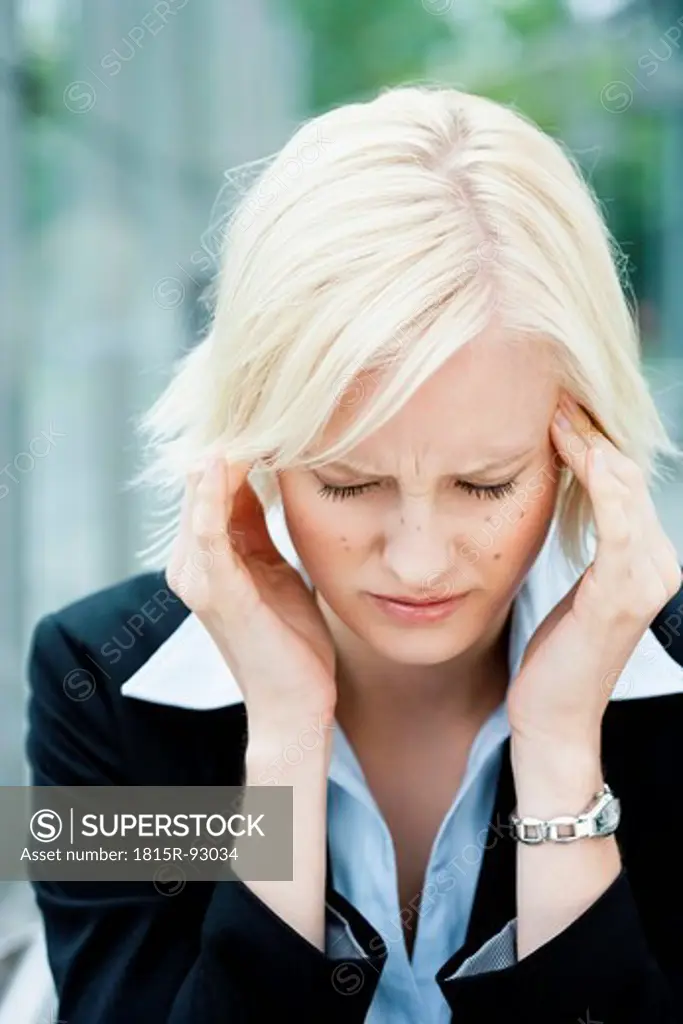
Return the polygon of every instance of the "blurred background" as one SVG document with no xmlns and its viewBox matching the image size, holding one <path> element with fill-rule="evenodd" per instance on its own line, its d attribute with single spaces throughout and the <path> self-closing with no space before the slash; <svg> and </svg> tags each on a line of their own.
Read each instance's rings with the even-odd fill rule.
<svg viewBox="0 0 683 1024">
<path fill-rule="evenodd" d="M 645 362 L 660 409 L 674 438 L 683 444 L 683 348 L 679 329 L 683 316 L 683 0 L 296 0 L 0 0 L 0 466 L 0 785 L 23 784 L 25 659 L 29 635 L 38 616 L 138 570 L 148 498 L 125 485 L 139 464 L 132 419 L 159 393 L 174 358 L 193 344 L 207 319 L 207 305 L 199 299 L 215 273 L 222 218 L 244 185 L 239 165 L 273 154 L 307 116 L 392 84 L 438 80 L 511 103 L 567 143 L 600 198 L 607 220 L 627 259 L 626 269 L 637 298 Z M 35 909 L 25 886 L 0 884 L 0 1024 L 34 1024 L 56 1020 Z M 683 481 L 674 475 L 654 493 L 665 525 L 683 559 Z"/>
</svg>

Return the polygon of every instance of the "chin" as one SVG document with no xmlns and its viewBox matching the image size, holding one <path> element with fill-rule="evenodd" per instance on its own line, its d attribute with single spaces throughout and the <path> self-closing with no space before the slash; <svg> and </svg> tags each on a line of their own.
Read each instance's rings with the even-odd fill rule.
<svg viewBox="0 0 683 1024">
<path fill-rule="evenodd" d="M 409 631 L 404 627 L 396 626 L 381 630 L 367 629 L 367 625 L 360 634 L 374 651 L 390 660 L 406 664 L 433 665 L 445 662 L 464 652 L 474 641 L 460 629 L 456 632 L 453 628 L 435 627 L 412 627 Z"/>
</svg>

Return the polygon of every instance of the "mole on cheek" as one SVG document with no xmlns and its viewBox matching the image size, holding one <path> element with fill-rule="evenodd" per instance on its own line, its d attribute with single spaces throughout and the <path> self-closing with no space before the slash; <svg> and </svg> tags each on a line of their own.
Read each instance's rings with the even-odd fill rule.
<svg viewBox="0 0 683 1024">
<path fill-rule="evenodd" d="M 494 560 L 496 560 L 500 559 L 501 555 L 501 553 L 500 552 L 496 552 L 493 557 L 494 557 Z"/>
</svg>

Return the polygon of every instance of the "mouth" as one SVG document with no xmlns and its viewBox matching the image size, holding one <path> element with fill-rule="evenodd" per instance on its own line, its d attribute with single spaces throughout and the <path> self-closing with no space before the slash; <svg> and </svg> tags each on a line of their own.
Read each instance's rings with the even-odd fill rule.
<svg viewBox="0 0 683 1024">
<path fill-rule="evenodd" d="M 412 598 L 400 598 L 370 593 L 368 595 L 379 609 L 392 617 L 407 621 L 435 621 L 445 618 L 461 605 L 470 592 L 459 593 L 444 599 L 428 600 L 419 600 Z"/>
<path fill-rule="evenodd" d="M 430 606 L 445 603 L 450 600 L 461 595 L 451 595 L 447 598 L 437 599 L 422 599 L 407 597 L 371 593 L 371 596 L 387 601 L 399 604 L 420 607 Z"/>
</svg>

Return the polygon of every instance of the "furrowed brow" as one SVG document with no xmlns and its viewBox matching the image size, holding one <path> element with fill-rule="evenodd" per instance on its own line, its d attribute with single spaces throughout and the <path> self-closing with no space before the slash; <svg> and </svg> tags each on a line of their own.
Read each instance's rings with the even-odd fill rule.
<svg viewBox="0 0 683 1024">
<path fill-rule="evenodd" d="M 518 462 L 530 455 L 535 450 L 533 446 L 520 452 L 516 452 L 509 455 L 485 461 L 476 466 L 470 467 L 467 472 L 455 472 L 444 475 L 466 479 L 467 477 L 490 471 L 503 469 Z M 381 474 L 375 471 L 372 467 L 364 466 L 360 464 L 342 460 L 325 464 L 328 468 L 341 470 L 353 473 L 372 476 L 376 478 L 385 478 L 387 474 Z"/>
</svg>

